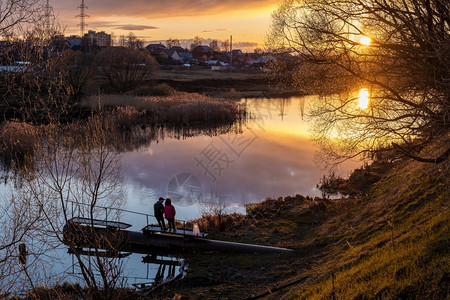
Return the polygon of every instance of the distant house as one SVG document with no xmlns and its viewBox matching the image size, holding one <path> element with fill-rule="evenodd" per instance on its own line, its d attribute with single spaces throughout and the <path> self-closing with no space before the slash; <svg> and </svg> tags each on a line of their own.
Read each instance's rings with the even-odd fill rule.
<svg viewBox="0 0 450 300">
<path fill-rule="evenodd" d="M 184 47 L 178 46 L 174 46 L 170 48 L 170 50 L 173 49 L 177 51 L 178 52 L 186 52 L 186 49 L 182 48 Z"/>
<path fill-rule="evenodd" d="M 216 60 L 208 60 L 204 62 L 205 64 L 210 65 L 215 65 L 220 61 Z"/>
<path fill-rule="evenodd" d="M 181 58 L 183 63 L 190 63 L 194 60 L 193 59 L 192 53 L 185 51 L 183 52 L 178 52 L 178 54 L 179 54 Z"/>
<path fill-rule="evenodd" d="M 168 49 L 161 43 L 157 44 L 149 44 L 146 48 L 150 53 L 153 56 L 157 56 L 161 55 L 161 52 L 164 52 Z"/>
<path fill-rule="evenodd" d="M 273 56 L 269 55 L 265 55 L 267 56 L 263 56 L 257 59 L 258 64 L 259 63 L 263 63 L 263 64 L 274 60 Z"/>
<path fill-rule="evenodd" d="M 212 55 L 212 51 L 210 47 L 208 46 L 203 45 L 199 45 L 192 49 L 192 54 L 193 58 L 198 60 L 199 62 L 203 62 L 209 59 Z"/>
<path fill-rule="evenodd" d="M 233 50 L 231 52 L 233 56 L 233 57 L 237 57 L 243 55 L 243 52 L 241 50 L 237 49 Z"/>
<path fill-rule="evenodd" d="M 252 57 L 252 55 L 246 54 L 242 56 L 238 59 L 246 66 L 250 66 L 257 63 L 257 60 Z"/>
<path fill-rule="evenodd" d="M 182 62 L 182 58 L 176 49 L 175 50 L 173 46 L 171 49 L 167 50 L 166 50 L 168 57 L 169 58 L 173 60 L 175 62 Z"/>
</svg>

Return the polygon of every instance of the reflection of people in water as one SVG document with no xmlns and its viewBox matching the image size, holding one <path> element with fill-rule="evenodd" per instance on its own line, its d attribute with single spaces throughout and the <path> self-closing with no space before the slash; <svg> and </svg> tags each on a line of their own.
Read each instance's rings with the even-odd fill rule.
<svg viewBox="0 0 450 300">
<path fill-rule="evenodd" d="M 164 279 L 166 264 L 160 264 L 154 280 L 156 284 L 157 284 L 163 281 Z M 168 265 L 168 271 L 166 279 L 171 279 L 175 278 L 175 275 L 176 265 Z"/>
<path fill-rule="evenodd" d="M 155 276 L 155 283 L 157 283 L 161 282 L 164 278 L 165 269 L 166 265 L 164 264 L 160 264 L 157 272 Z"/>
<path fill-rule="evenodd" d="M 174 278 L 175 276 L 175 272 L 176 266 L 174 265 L 172 265 L 169 267 L 169 271 L 168 278 Z"/>
</svg>

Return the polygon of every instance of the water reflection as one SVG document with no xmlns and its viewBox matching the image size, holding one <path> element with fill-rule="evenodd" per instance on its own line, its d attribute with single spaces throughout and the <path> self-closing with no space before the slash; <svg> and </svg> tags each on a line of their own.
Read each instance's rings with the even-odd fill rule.
<svg viewBox="0 0 450 300">
<path fill-rule="evenodd" d="M 243 204 L 262 201 L 267 197 L 274 197 L 299 194 L 317 196 L 321 195 L 315 186 L 327 171 L 317 167 L 315 163 L 315 148 L 309 138 L 308 125 L 302 118 L 305 108 L 305 102 L 311 100 L 306 97 L 286 99 L 244 99 L 250 119 L 242 124 L 239 131 L 222 133 L 216 136 L 194 136 L 184 140 L 167 139 L 135 151 L 125 153 L 127 189 L 127 203 L 130 210 L 150 212 L 154 201 L 159 197 L 172 195 L 174 178 L 184 173 L 186 177 L 195 178 L 197 183 L 179 187 L 178 194 L 184 193 L 184 199 L 174 203 L 178 210 L 178 216 L 183 219 L 199 217 L 202 206 L 201 199 L 193 197 L 193 189 L 200 185 L 203 195 L 210 194 L 211 190 L 218 191 L 229 205 L 234 207 L 229 209 L 244 212 Z M 340 173 L 345 176 L 355 167 L 359 166 L 359 162 L 349 161 L 342 166 Z M 186 202 L 186 199 L 191 199 L 192 203 Z"/>
<path fill-rule="evenodd" d="M 305 103 L 314 101 L 311 96 L 285 99 L 243 99 L 240 103 L 246 107 L 248 119 L 222 124 L 171 126 L 140 126 L 124 131 L 117 131 L 111 139 L 112 146 L 122 154 L 122 162 L 125 166 L 125 201 L 127 209 L 151 214 L 153 202 L 161 196 L 171 196 L 178 209 L 178 217 L 182 219 L 191 219 L 199 216 L 204 200 L 211 191 L 218 192 L 231 209 L 243 212 L 242 204 L 261 201 L 268 197 L 274 197 L 297 194 L 317 196 L 321 195 L 315 186 L 327 171 L 318 168 L 314 162 L 316 150 L 309 138 L 308 125 L 303 119 L 305 112 Z M 341 175 L 346 175 L 349 171 L 358 166 L 359 162 L 347 162 L 342 166 Z"/>
<path fill-rule="evenodd" d="M 125 258 L 120 258 L 120 262 L 115 262 L 126 266 L 120 275 L 120 277 L 126 286 L 133 286 L 138 289 L 149 291 L 159 286 L 181 278 L 185 275 L 186 267 L 185 261 L 183 258 L 171 256 L 163 256 L 135 254 L 131 254 Z M 74 254 L 71 254 L 71 263 L 70 268 L 67 274 L 71 276 L 71 283 L 74 279 L 83 282 L 82 273 L 79 265 L 74 258 Z"/>
<path fill-rule="evenodd" d="M 138 283 L 133 284 L 136 288 L 150 290 L 174 280 L 183 277 L 185 270 L 185 261 L 182 259 L 175 259 L 168 257 L 163 257 L 159 258 L 155 255 L 148 255 L 142 258 L 142 262 L 147 264 L 147 277 L 149 277 L 153 280 L 149 281 L 142 281 Z M 150 271 L 152 266 L 157 266 L 154 276 L 149 276 L 152 272 Z"/>
</svg>

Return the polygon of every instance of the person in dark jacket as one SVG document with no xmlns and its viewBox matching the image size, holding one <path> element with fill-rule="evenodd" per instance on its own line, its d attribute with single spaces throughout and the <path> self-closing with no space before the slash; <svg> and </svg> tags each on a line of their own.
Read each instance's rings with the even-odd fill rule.
<svg viewBox="0 0 450 300">
<path fill-rule="evenodd" d="M 165 202 L 164 211 L 165 217 L 168 221 L 169 230 L 172 229 L 174 233 L 176 231 L 174 222 L 175 218 L 174 219 L 176 212 L 174 206 L 173 207 L 171 198 L 167 198 Z"/>
<path fill-rule="evenodd" d="M 162 230 L 166 231 L 167 229 L 165 225 L 164 216 L 164 208 L 163 201 L 164 203 L 164 198 L 160 197 L 158 201 L 154 204 L 154 215 L 158 222 L 158 223 Z"/>
</svg>

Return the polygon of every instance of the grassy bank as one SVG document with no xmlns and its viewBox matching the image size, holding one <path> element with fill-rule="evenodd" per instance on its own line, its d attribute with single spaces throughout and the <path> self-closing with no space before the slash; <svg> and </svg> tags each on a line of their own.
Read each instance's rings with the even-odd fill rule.
<svg viewBox="0 0 450 300">
<path fill-rule="evenodd" d="M 206 70 L 161 70 L 159 76 L 158 82 L 166 84 L 179 91 L 186 92 L 200 93 L 210 96 L 235 99 L 250 98 L 257 98 L 264 97 L 268 98 L 289 97 L 299 95 L 298 91 L 290 89 L 282 89 L 271 85 L 265 73 L 261 72 L 247 72 L 243 71 L 237 72 L 230 72 Z"/>
<path fill-rule="evenodd" d="M 221 232 L 213 233 L 212 237 L 238 241 L 289 247 L 295 250 L 294 254 L 258 255 L 204 255 L 190 258 L 190 270 L 185 280 L 174 285 L 169 292 L 180 294 L 192 299 L 220 298 L 239 299 L 261 296 L 277 299 L 445 299 L 450 296 L 449 283 L 450 266 L 449 217 L 449 193 L 448 170 L 442 165 L 438 166 L 405 160 L 394 163 L 380 175 L 380 180 L 365 190 L 363 196 L 352 199 L 333 200 L 313 199 L 300 196 L 271 199 L 248 207 L 246 216 L 223 216 Z M 197 221 L 214 231 L 218 222 L 212 217 Z"/>
</svg>

